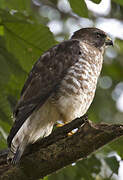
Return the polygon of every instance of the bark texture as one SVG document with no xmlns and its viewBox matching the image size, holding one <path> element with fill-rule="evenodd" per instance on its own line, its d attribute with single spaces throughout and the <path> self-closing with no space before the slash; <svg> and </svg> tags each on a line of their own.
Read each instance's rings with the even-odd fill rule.
<svg viewBox="0 0 123 180">
<path fill-rule="evenodd" d="M 111 125 L 103 123 L 99 124 L 95 124 L 88 120 L 87 121 L 87 116 L 83 116 L 82 118 L 78 118 L 68 124 L 53 131 L 51 135 L 28 147 L 26 151 L 19 164 L 15 166 L 8 165 L 6 161 L 6 157 L 8 152 L 7 150 L 1 151 L 0 156 L 0 180 L 36 180 L 44 177 L 80 159 L 85 158 L 93 152 L 115 139 L 123 135 L 123 125 L 119 124 L 115 124 Z M 75 128 L 79 128 L 77 132 L 71 136 L 68 136 L 68 133 Z"/>
</svg>

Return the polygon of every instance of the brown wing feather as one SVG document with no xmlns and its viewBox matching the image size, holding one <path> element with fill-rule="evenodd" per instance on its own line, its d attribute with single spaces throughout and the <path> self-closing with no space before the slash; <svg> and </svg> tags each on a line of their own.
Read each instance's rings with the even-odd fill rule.
<svg viewBox="0 0 123 180">
<path fill-rule="evenodd" d="M 68 68 L 74 64 L 78 59 L 79 53 L 80 52 L 79 41 L 75 40 L 69 40 L 63 42 L 56 46 L 55 46 L 49 50 L 43 55 L 40 58 L 36 63 L 30 73 L 27 80 L 24 85 L 23 89 L 22 90 L 20 99 L 17 104 L 14 112 L 15 120 L 14 124 L 11 130 L 7 140 L 8 141 L 8 145 L 10 146 L 13 138 L 18 131 L 21 127 L 27 118 L 31 115 L 34 110 L 42 106 L 44 103 L 52 93 L 53 91 L 57 89 L 61 81 L 64 77 L 67 72 Z"/>
</svg>

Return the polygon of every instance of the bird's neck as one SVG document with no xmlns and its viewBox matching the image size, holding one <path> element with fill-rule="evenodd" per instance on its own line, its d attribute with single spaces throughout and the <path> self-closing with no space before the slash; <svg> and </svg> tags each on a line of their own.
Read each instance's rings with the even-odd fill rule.
<svg viewBox="0 0 123 180">
<path fill-rule="evenodd" d="M 101 49 L 101 50 L 95 47 L 83 42 L 81 43 L 80 41 L 80 46 L 82 50 L 84 59 L 86 59 L 91 66 L 94 72 L 95 70 L 96 68 L 97 73 L 97 75 L 98 77 L 101 71 L 103 62 L 103 58 L 104 48 Z M 95 66 L 95 69 L 94 68 Z"/>
</svg>

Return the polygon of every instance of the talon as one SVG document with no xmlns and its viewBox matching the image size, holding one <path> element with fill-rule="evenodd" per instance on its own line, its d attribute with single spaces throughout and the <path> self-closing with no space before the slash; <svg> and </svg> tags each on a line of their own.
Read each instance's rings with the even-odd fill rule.
<svg viewBox="0 0 123 180">
<path fill-rule="evenodd" d="M 70 133 L 69 131 L 68 136 L 71 136 L 75 134 L 78 130 L 78 128 L 75 128 L 77 129 L 73 129 Z"/>
<path fill-rule="evenodd" d="M 56 127 L 61 127 L 65 125 L 66 123 L 62 121 L 57 121 Z"/>
<path fill-rule="evenodd" d="M 57 124 L 56 123 L 56 127 L 61 127 L 65 125 L 63 124 L 59 124 L 61 123 Z"/>
<path fill-rule="evenodd" d="M 72 131 L 68 133 L 68 136 L 72 136 L 74 133 Z"/>
</svg>

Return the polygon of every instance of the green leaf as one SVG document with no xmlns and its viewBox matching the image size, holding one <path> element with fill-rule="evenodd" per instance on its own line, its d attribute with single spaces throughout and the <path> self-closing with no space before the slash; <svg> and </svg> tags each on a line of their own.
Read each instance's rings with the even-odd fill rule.
<svg viewBox="0 0 123 180">
<path fill-rule="evenodd" d="M 105 160 L 108 166 L 109 166 L 113 173 L 114 173 L 118 174 L 119 164 L 119 160 L 118 162 L 115 156 L 111 156 L 113 157 L 109 157 L 105 158 Z"/>
<path fill-rule="evenodd" d="M 12 120 L 11 115 L 12 117 L 12 111 L 13 107 L 15 104 L 15 96 L 16 98 L 18 93 L 19 95 L 20 87 L 23 85 L 24 81 L 25 73 L 19 65 L 14 57 L 9 53 L 8 52 L 5 46 L 5 41 L 3 37 L 0 37 L 0 65 L 1 63 L 0 70 L 0 92 L 1 90 L 0 97 L 0 126 L 5 132 L 9 132 L 10 126 L 12 124 Z M 3 143 L 1 144 L 0 142 L 0 147 L 2 147 Z M 13 81 L 16 79 L 16 82 Z M 11 105 L 14 104 L 13 106 Z M 10 98 L 11 97 L 13 98 Z"/>
<path fill-rule="evenodd" d="M 121 137 L 119 138 L 115 141 L 111 143 L 110 142 L 110 147 L 115 151 L 117 152 L 119 156 L 123 159 L 123 137 Z"/>
<path fill-rule="evenodd" d="M 76 163 L 74 166 L 70 166 L 62 170 L 58 173 L 55 174 L 48 177 L 48 180 L 55 180 L 53 179 L 63 180 L 67 179 L 68 180 L 95 180 L 95 176 L 94 178 L 93 174 L 99 174 L 101 170 L 101 163 L 99 159 L 97 159 L 95 155 L 93 155 L 87 159 L 85 159 Z"/>
<path fill-rule="evenodd" d="M 123 41 L 119 39 L 116 39 L 115 42 L 115 44 L 119 45 L 118 46 L 117 50 L 120 54 L 121 53 L 123 52 Z"/>
<path fill-rule="evenodd" d="M 15 14 L 15 17 L 11 16 L 9 17 L 9 22 L 4 18 L 3 23 L 5 31 L 6 44 L 9 52 L 13 53 L 13 54 L 19 61 L 19 63 L 25 71 L 29 72 L 30 69 L 31 71 L 32 66 L 37 59 L 38 59 L 41 54 L 55 44 L 56 44 L 56 41 L 54 39 L 52 34 L 49 30 L 49 28 L 41 24 L 38 24 L 34 22 L 29 22 L 29 20 L 27 21 L 24 19 L 19 18 L 19 21 Z"/>
<path fill-rule="evenodd" d="M 14 0 L 8 0 L 10 1 L 5 1 L 6 8 L 7 7 L 10 9 L 17 10 L 21 11 L 19 10 L 26 10 L 26 11 L 30 10 L 31 4 L 31 0 L 16 0 L 18 1 Z"/>
<path fill-rule="evenodd" d="M 0 8 L 5 8 L 6 7 L 5 4 L 5 0 L 0 0 Z"/>
<path fill-rule="evenodd" d="M 0 66 L 0 71 L 3 72 L 3 77 L 1 73 L 0 76 L 1 74 L 0 88 L 6 88 L 1 92 L 5 92 L 7 95 L 10 94 L 16 97 L 18 94 L 24 82 L 25 78 L 26 74 L 27 75 L 18 62 L 13 55 L 8 52 L 5 46 L 5 43 L 4 38 L 0 38 L 0 53 L 4 60 L 4 63 L 5 65 Z M 0 62 L 2 65 L 2 59 L 1 57 Z M 8 71 L 7 69 L 8 67 Z"/>
<path fill-rule="evenodd" d="M 3 36 L 4 34 L 4 27 L 2 26 L 0 26 L 0 36 Z"/>
<path fill-rule="evenodd" d="M 0 126 L 0 145 L 0 149 L 5 149 L 7 145 L 6 146 L 6 142 L 5 138 L 4 138 L 2 133 L 1 132 L 2 131 L 3 131 Z"/>
<path fill-rule="evenodd" d="M 10 124 L 12 112 L 11 111 L 10 105 L 7 99 L 6 94 L 7 93 L 2 93 L 0 96 L 0 120 L 3 121 L 8 122 L 6 123 Z"/>
<path fill-rule="evenodd" d="M 105 75 L 112 77 L 113 80 L 118 81 L 116 80 L 120 81 L 121 80 L 122 81 L 123 74 L 122 67 L 118 61 L 116 60 L 114 60 L 110 66 L 108 66 L 104 64 L 104 67 L 103 74 L 107 74 Z M 109 70 L 110 67 L 110 72 Z"/>
<path fill-rule="evenodd" d="M 11 73 L 10 68 L 6 60 L 6 59 L 2 53 L 3 49 L 4 49 L 3 46 L 3 41 L 4 40 L 0 39 L 0 65 L 1 63 L 0 70 L 0 92 L 1 90 L 0 97 L 0 119 L 3 121 L 10 122 L 9 119 L 9 118 L 11 115 L 11 111 L 10 106 L 7 100 L 7 95 L 5 89 L 5 88 L 8 83 L 9 82 Z"/>
<path fill-rule="evenodd" d="M 6 61 L 5 60 L 4 56 L 1 54 L 0 55 L 0 89 L 6 84 L 9 79 L 10 75 L 10 70 L 8 65 Z"/>
<path fill-rule="evenodd" d="M 120 5 L 123 5 L 123 0 L 113 0 L 114 2 Z"/>
<path fill-rule="evenodd" d="M 44 180 L 48 180 L 48 176 L 47 176 L 42 179 Z M 40 180 L 42 180 L 41 178 Z"/>
<path fill-rule="evenodd" d="M 99 4 L 101 1 L 102 0 L 92 0 L 93 2 Z"/>
<path fill-rule="evenodd" d="M 88 10 L 86 4 L 84 0 L 69 0 L 70 5 L 73 11 L 73 12 L 82 17 L 88 17 Z"/>
<path fill-rule="evenodd" d="M 0 119 L 0 127 L 7 133 L 8 133 L 11 125 L 9 125 L 11 124 L 6 121 L 4 121 Z M 0 116 L 1 114 L 1 109 L 0 111 Z"/>
</svg>

